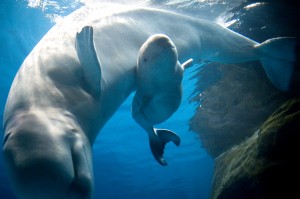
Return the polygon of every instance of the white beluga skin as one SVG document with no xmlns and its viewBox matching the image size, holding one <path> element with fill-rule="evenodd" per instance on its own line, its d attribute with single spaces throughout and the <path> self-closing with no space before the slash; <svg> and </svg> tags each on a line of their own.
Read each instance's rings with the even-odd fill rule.
<svg viewBox="0 0 300 199">
<path fill-rule="evenodd" d="M 168 35 L 176 46 L 178 53 L 178 61 L 182 63 L 190 58 L 195 61 L 204 60 L 225 63 L 231 63 L 255 60 L 260 60 L 269 78 L 279 89 L 288 90 L 295 59 L 294 51 L 296 43 L 292 38 L 276 38 L 260 44 L 214 23 L 167 11 L 149 8 L 109 4 L 95 4 L 90 6 L 83 7 L 71 14 L 51 29 L 36 46 L 24 61 L 15 78 L 10 90 L 5 109 L 3 122 L 4 126 L 4 133 L 3 154 L 5 163 L 12 186 L 18 198 L 23 199 L 71 199 L 75 198 L 88 199 L 92 197 L 93 189 L 92 146 L 99 132 L 107 121 L 130 94 L 137 89 L 137 58 L 139 50 L 145 41 L 152 35 L 160 33 Z M 147 126 L 168 118 L 169 114 L 160 115 L 157 111 L 152 113 L 146 110 L 145 114 L 150 120 L 146 122 Z M 156 104 L 147 105 L 156 109 Z M 175 107 L 166 112 L 171 114 Z M 146 84 L 140 86 L 146 89 Z M 153 119 L 156 115 L 160 119 Z M 156 150 L 163 152 L 163 148 Z"/>
<path fill-rule="evenodd" d="M 150 37 L 142 46 L 139 51 L 137 60 L 136 85 L 137 90 L 132 103 L 132 115 L 136 122 L 148 133 L 150 146 L 152 152 L 156 160 L 163 165 L 167 165 L 167 163 L 162 156 L 163 156 L 163 150 L 167 142 L 172 141 L 178 146 L 180 144 L 180 140 L 179 136 L 169 130 L 153 128 L 153 125 L 163 122 L 169 118 L 178 108 L 180 104 L 182 96 L 182 89 L 181 84 L 184 68 L 190 65 L 192 60 L 189 60 L 182 65 L 178 62 L 178 55 L 176 47 L 169 37 L 163 34 L 155 34 Z"/>
</svg>

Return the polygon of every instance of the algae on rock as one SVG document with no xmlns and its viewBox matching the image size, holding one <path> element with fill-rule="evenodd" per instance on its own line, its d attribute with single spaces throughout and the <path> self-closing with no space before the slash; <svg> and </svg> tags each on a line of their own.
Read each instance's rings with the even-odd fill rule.
<svg viewBox="0 0 300 199">
<path fill-rule="evenodd" d="M 268 119 L 255 134 L 243 143 L 233 148 L 219 156 L 216 160 L 215 170 L 213 184 L 212 199 L 253 199 L 294 198 L 299 195 L 297 190 L 298 186 L 294 183 L 300 175 L 298 159 L 299 155 L 298 151 L 300 128 L 300 98 L 288 101 L 284 104 L 268 118 Z"/>
<path fill-rule="evenodd" d="M 199 102 L 199 107 L 191 120 L 190 126 L 191 130 L 198 133 L 200 137 L 202 145 L 212 157 L 216 157 L 232 147 L 243 142 L 247 138 L 253 135 L 254 131 L 258 129 L 269 116 L 289 97 L 286 93 L 278 91 L 270 82 L 266 76 L 262 68 L 258 62 L 251 62 L 237 65 L 228 65 L 210 64 L 202 69 L 198 74 L 199 78 L 197 89 L 202 93 L 194 100 Z M 206 80 L 215 76 L 221 77 L 217 80 Z"/>
</svg>

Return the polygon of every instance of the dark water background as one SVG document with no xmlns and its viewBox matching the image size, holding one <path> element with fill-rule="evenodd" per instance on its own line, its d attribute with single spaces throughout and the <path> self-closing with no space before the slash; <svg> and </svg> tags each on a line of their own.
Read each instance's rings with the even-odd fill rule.
<svg viewBox="0 0 300 199">
<path fill-rule="evenodd" d="M 130 109 L 132 96 L 124 103 L 102 131 L 95 144 L 94 149 L 95 198 L 116 199 L 136 198 L 153 199 L 208 199 L 210 194 L 213 170 L 213 158 L 209 156 L 203 148 L 197 134 L 189 130 L 189 120 L 193 115 L 198 103 L 188 103 L 195 88 L 195 80 L 191 80 L 191 76 L 195 75 L 195 71 L 191 70 L 186 72 L 184 79 L 184 98 L 181 106 L 177 112 L 160 127 L 170 128 L 175 131 L 181 136 L 182 144 L 179 148 L 169 145 L 166 150 L 166 157 L 170 164 L 166 167 L 162 167 L 154 161 L 148 146 L 147 136 L 135 123 L 131 118 Z M 85 1 L 73 0 L 52 1 L 48 0 L 41 1 L 40 5 L 34 3 L 40 1 L 12 0 L 1 0 L 0 7 L 0 121 L 2 121 L 4 107 L 7 95 L 14 76 L 22 62 L 32 49 L 48 30 L 61 18 L 77 8 L 84 5 Z M 245 6 L 257 2 L 242 0 L 226 1 L 214 0 L 174 1 L 152 0 L 153 1 L 118 1 L 127 4 L 131 2 L 135 4 L 148 5 L 168 9 L 213 21 L 226 25 L 231 24 L 230 28 L 248 37 L 260 42 L 272 37 L 281 36 L 299 36 L 299 15 L 296 13 L 297 7 L 292 1 L 273 1 L 269 0 L 245 10 Z M 15 197 L 11 189 L 5 173 L 1 153 L 0 158 L 0 199 L 14 199 Z M 203 85 L 207 86 L 220 78 L 216 73 L 215 77 L 207 78 Z"/>
</svg>

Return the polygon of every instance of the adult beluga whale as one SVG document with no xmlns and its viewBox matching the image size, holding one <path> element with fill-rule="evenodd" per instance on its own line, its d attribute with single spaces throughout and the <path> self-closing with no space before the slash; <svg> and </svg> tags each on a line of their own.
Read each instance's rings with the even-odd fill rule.
<svg viewBox="0 0 300 199">
<path fill-rule="evenodd" d="M 84 199 L 92 197 L 93 189 L 92 146 L 99 132 L 107 121 L 130 94 L 138 88 L 137 81 L 137 59 L 139 50 L 145 41 L 152 35 L 161 33 L 167 35 L 176 46 L 178 53 L 178 62 L 182 63 L 190 58 L 196 61 L 203 60 L 224 63 L 231 63 L 255 60 L 260 60 L 270 80 L 278 88 L 287 91 L 293 71 L 295 40 L 291 38 L 278 38 L 269 40 L 261 44 L 214 23 L 167 11 L 149 8 L 110 4 L 95 4 L 78 9 L 54 26 L 41 40 L 24 61 L 15 78 L 10 90 L 5 109 L 3 122 L 4 126 L 4 135 L 3 152 L 5 163 L 12 186 L 18 198 L 23 199 L 55 199 L 77 198 Z M 161 116 L 154 113 L 145 112 L 146 116 Z M 148 126 L 155 123 L 147 121 Z M 159 155 L 163 152 L 161 147 Z"/>
</svg>

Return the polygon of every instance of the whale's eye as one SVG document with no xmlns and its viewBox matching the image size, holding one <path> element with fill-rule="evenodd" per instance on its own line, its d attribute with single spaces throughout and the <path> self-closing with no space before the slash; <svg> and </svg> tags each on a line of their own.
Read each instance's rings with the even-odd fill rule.
<svg viewBox="0 0 300 199">
<path fill-rule="evenodd" d="M 147 62 L 147 58 L 144 58 L 144 62 L 146 63 Z"/>
<path fill-rule="evenodd" d="M 75 134 L 79 132 L 78 131 L 76 128 L 72 128 L 71 127 L 70 132 Z"/>
</svg>

